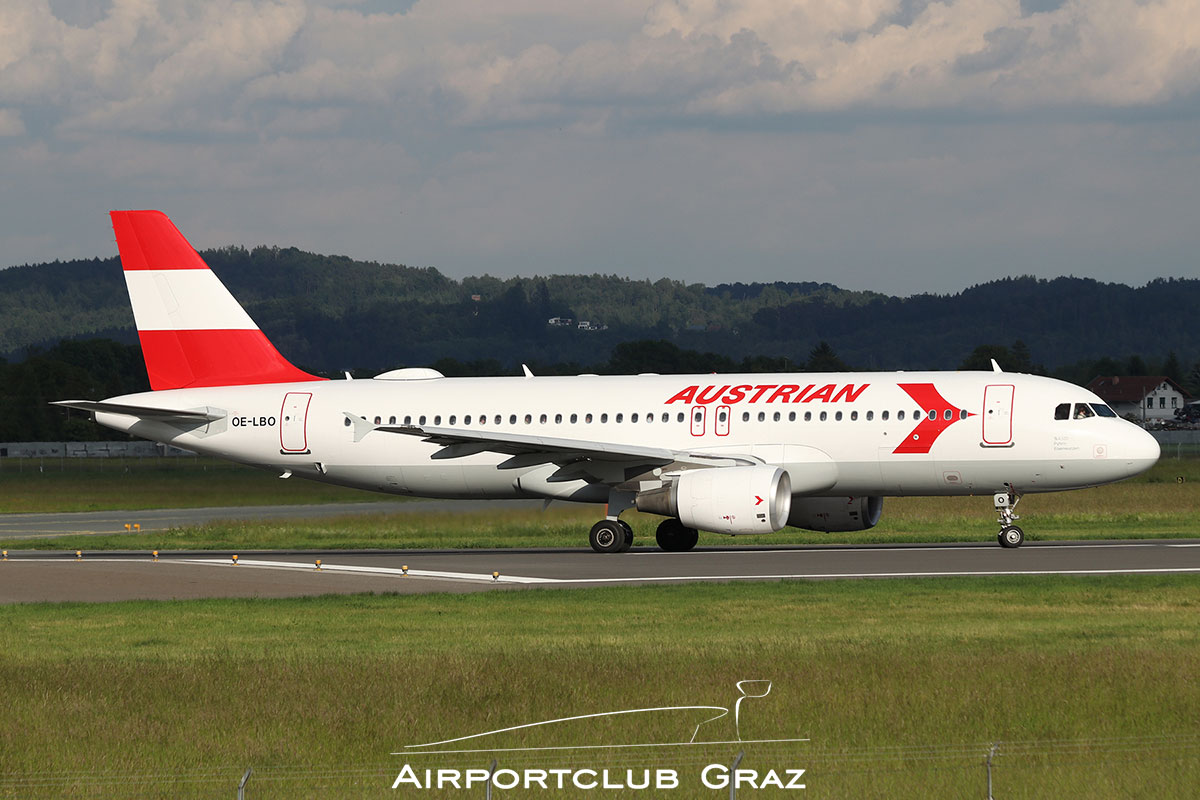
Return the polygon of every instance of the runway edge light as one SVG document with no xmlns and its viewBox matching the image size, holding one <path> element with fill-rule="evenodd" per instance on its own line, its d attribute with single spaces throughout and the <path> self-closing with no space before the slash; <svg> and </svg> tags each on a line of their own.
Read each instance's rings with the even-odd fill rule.
<svg viewBox="0 0 1200 800">
<path fill-rule="evenodd" d="M 235 566 L 238 562 L 238 555 L 234 554 L 233 556 L 232 554 L 232 562 Z"/>
</svg>

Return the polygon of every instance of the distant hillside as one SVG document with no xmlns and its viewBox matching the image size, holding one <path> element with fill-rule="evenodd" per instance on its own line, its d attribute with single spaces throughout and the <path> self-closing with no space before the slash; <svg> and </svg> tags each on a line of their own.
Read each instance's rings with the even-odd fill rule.
<svg viewBox="0 0 1200 800">
<path fill-rule="evenodd" d="M 819 341 L 828 341 L 841 359 L 852 366 L 870 369 L 956 368 L 978 345 L 1025 342 L 1034 363 L 1052 368 L 1101 357 L 1162 359 L 1173 350 L 1186 365 L 1200 359 L 1200 328 L 1193 317 L 1200 304 L 1200 280 L 1156 280 L 1141 288 L 1074 278 L 1047 281 L 1026 277 L 994 281 L 955 294 L 897 298 L 812 282 L 732 283 L 711 287 L 668 280 L 634 281 L 614 275 L 560 275 L 502 280 L 485 276 L 453 281 L 434 269 L 362 262 L 287 248 L 229 248 L 203 252 L 204 257 L 286 356 L 311 369 L 329 371 L 352 368 L 373 370 L 452 359 L 495 362 L 508 371 L 521 363 L 593 365 L 608 360 L 618 342 L 664 339 L 686 349 L 719 354 L 736 360 L 758 355 L 804 364 Z M 47 347 L 63 339 L 105 336 L 129 343 L 137 341 L 119 264 L 112 258 L 33 265 L 0 270 L 0 353 L 19 361 L 30 346 Z M 599 331 L 546 325 L 550 316 L 590 321 Z"/>
</svg>

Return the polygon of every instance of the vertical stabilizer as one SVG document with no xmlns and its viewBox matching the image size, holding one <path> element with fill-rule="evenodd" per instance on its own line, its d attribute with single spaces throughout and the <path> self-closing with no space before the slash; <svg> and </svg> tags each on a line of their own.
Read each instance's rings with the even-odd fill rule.
<svg viewBox="0 0 1200 800">
<path fill-rule="evenodd" d="M 192 387 L 296 382 L 320 379 L 294 367 L 277 350 L 163 212 L 150 210 L 110 212 L 151 387 L 156 390 Z"/>
</svg>

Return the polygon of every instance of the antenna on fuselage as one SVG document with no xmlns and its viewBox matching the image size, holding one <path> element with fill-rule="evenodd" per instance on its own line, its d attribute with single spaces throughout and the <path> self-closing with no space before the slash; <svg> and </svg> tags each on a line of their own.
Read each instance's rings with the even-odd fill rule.
<svg viewBox="0 0 1200 800">
<path fill-rule="evenodd" d="M 990 359 L 993 372 L 999 373 L 1003 372 L 1003 371 L 997 362 L 994 358 Z"/>
<path fill-rule="evenodd" d="M 535 377 L 531 370 L 526 364 L 521 364 L 525 379 L 526 378 L 531 378 Z"/>
</svg>

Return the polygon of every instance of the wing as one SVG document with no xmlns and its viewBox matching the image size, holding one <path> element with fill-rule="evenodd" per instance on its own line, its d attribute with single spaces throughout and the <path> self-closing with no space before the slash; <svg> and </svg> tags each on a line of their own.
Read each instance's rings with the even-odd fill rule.
<svg viewBox="0 0 1200 800">
<path fill-rule="evenodd" d="M 454 459 L 486 452 L 510 455 L 497 466 L 501 469 L 526 468 L 544 464 L 555 464 L 561 466 L 554 479 L 585 478 L 614 485 L 633 481 L 654 470 L 669 471 L 695 468 L 763 464 L 762 460 L 749 455 L 724 453 L 714 454 L 632 444 L 552 437 L 492 430 L 480 430 L 438 427 L 373 425 L 360 416 L 343 412 L 354 425 L 356 442 L 372 432 L 412 436 L 442 447 L 431 456 L 435 459 Z"/>
</svg>

